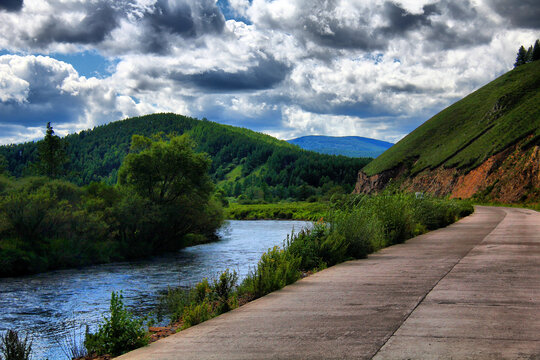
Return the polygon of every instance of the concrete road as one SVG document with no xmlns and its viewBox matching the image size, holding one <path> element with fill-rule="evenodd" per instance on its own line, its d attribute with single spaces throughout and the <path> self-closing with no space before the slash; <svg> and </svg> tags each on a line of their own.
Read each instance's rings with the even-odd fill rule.
<svg viewBox="0 0 540 360">
<path fill-rule="evenodd" d="M 474 214 L 448 227 L 411 239 L 405 243 L 384 249 L 366 259 L 347 262 L 320 272 L 228 313 L 120 357 L 120 359 L 420 359 L 540 359 L 540 213 L 521 209 L 477 207 Z"/>
</svg>

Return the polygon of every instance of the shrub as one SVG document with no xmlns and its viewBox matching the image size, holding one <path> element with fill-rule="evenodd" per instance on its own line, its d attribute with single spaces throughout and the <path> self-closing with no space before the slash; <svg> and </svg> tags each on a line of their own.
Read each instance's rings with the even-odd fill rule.
<svg viewBox="0 0 540 360">
<path fill-rule="evenodd" d="M 322 267 L 326 267 L 325 260 L 322 259 L 320 252 L 320 244 L 328 235 L 328 229 L 326 225 L 322 223 L 318 223 L 314 225 L 313 229 L 303 229 L 297 234 L 292 234 L 288 236 L 284 247 L 295 257 L 300 259 L 299 269 L 303 270 L 309 270 Z"/>
<path fill-rule="evenodd" d="M 26 335 L 24 339 L 20 338 L 18 332 L 13 330 L 8 330 L 4 335 L 0 336 L 0 352 L 4 357 L 0 356 L 0 359 L 11 360 L 28 360 L 32 351 L 32 343 Z"/>
<path fill-rule="evenodd" d="M 276 246 L 262 255 L 255 269 L 245 278 L 240 287 L 241 293 L 253 298 L 258 298 L 294 282 L 300 278 L 300 268 L 301 258 L 284 249 L 283 250 Z"/>
<path fill-rule="evenodd" d="M 187 328 L 205 321 L 215 316 L 210 303 L 208 299 L 204 299 L 202 303 L 193 303 L 184 309 L 184 312 L 182 316 L 183 322 L 182 330 Z"/>
<path fill-rule="evenodd" d="M 214 280 L 212 291 L 215 295 L 216 301 L 216 310 L 217 314 L 221 314 L 226 312 L 236 307 L 237 306 L 236 297 L 234 296 L 234 292 L 237 284 L 238 278 L 236 271 L 230 272 L 227 268 L 220 276 L 218 280 Z"/>
<path fill-rule="evenodd" d="M 137 319 L 129 312 L 124 307 L 122 294 L 113 292 L 111 296 L 110 313 L 110 317 L 105 319 L 105 323 L 99 326 L 98 330 L 95 334 L 87 333 L 84 345 L 87 349 L 89 353 L 94 353 L 98 355 L 108 354 L 113 356 L 117 356 L 148 344 L 149 339 L 141 321 Z"/>
</svg>

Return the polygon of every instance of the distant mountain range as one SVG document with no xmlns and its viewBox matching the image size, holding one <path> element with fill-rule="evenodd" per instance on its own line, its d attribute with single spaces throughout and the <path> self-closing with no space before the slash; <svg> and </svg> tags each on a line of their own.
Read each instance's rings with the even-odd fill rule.
<svg viewBox="0 0 540 360">
<path fill-rule="evenodd" d="M 379 140 L 369 138 L 354 136 L 337 137 L 329 136 L 304 136 L 287 141 L 292 144 L 297 145 L 303 149 L 313 151 L 324 154 L 337 155 L 342 155 L 350 157 L 370 157 L 375 158 L 395 144 Z"/>
</svg>

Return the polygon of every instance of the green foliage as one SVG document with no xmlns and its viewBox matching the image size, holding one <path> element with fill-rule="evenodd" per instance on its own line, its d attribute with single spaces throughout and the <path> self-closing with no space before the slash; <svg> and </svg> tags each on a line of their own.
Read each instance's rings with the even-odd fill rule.
<svg viewBox="0 0 540 360">
<path fill-rule="evenodd" d="M 188 134 L 196 143 L 195 151 L 207 153 L 213 161 L 208 172 L 212 179 L 223 191 L 226 196 L 235 197 L 244 194 L 248 199 L 271 201 L 290 198 L 301 199 L 314 190 L 319 191 L 327 184 L 343 186 L 347 192 L 351 192 L 359 169 L 369 162 L 367 158 L 355 159 L 339 156 L 324 155 L 302 150 L 295 146 L 263 134 L 244 129 L 172 114 L 154 114 L 111 123 L 64 137 L 70 161 L 70 171 L 65 178 L 80 185 L 96 182 L 116 183 L 119 167 L 128 153 L 133 135 L 139 135 L 149 138 L 157 133 L 174 134 Z M 8 161 L 8 169 L 15 176 L 22 177 L 28 164 L 37 161 L 38 156 L 36 144 L 32 143 L 0 146 L 0 154 L 4 155 Z"/>
<path fill-rule="evenodd" d="M 24 339 L 20 337 L 17 331 L 12 330 L 8 330 L 6 333 L 0 336 L 0 353 L 3 356 L 0 356 L 0 360 L 29 360 L 32 352 L 32 341 L 30 341 L 26 335 Z"/>
<path fill-rule="evenodd" d="M 281 249 L 276 246 L 262 255 L 256 267 L 244 280 L 241 285 L 241 294 L 253 298 L 258 298 L 294 282 L 300 278 L 299 266 L 301 262 L 301 258 L 296 256 L 285 249 Z"/>
<path fill-rule="evenodd" d="M 216 312 L 219 314 L 224 313 L 228 311 L 237 306 L 235 297 L 234 296 L 234 291 L 237 284 L 238 279 L 238 275 L 235 271 L 231 272 L 227 270 L 221 274 L 218 280 L 214 280 L 214 282 L 211 290 L 215 294 L 216 302 Z"/>
<path fill-rule="evenodd" d="M 207 201 L 213 189 L 208 173 L 210 162 L 206 154 L 193 152 L 194 144 L 187 136 L 174 137 L 167 141 L 162 140 L 152 141 L 146 137 L 135 135 L 132 141 L 131 151 L 126 157 L 118 173 L 119 185 L 132 186 L 138 195 L 147 198 L 152 202 L 158 204 L 168 204 L 183 201 L 187 198 L 196 197 L 195 201 Z"/>
<path fill-rule="evenodd" d="M 208 299 L 204 299 L 201 303 L 192 303 L 184 309 L 182 317 L 183 322 L 182 329 L 186 329 L 187 328 L 205 321 L 215 316 L 212 309 L 212 305 L 210 304 Z"/>
<path fill-rule="evenodd" d="M 137 319 L 128 311 L 124 307 L 122 294 L 113 292 L 111 296 L 110 311 L 110 317 L 104 319 L 104 323 L 100 325 L 96 333 L 86 333 L 85 346 L 90 354 L 102 355 L 107 354 L 114 356 L 118 356 L 134 349 L 147 345 L 149 341 L 146 331 L 141 321 Z"/>
<path fill-rule="evenodd" d="M 121 170 L 121 185 L 111 186 L 96 182 L 85 187 L 79 187 L 69 182 L 42 177 L 32 177 L 15 180 L 0 175 L 0 266 L 0 276 L 18 275 L 54 269 L 142 257 L 179 248 L 211 238 L 221 225 L 223 217 L 220 203 L 211 198 L 212 184 L 206 171 L 209 165 L 206 155 L 192 152 L 192 144 L 186 137 L 173 138 L 168 142 L 161 140 L 146 142 L 147 147 L 143 148 L 136 142 L 137 152 L 130 154 Z M 147 171 L 152 174 L 151 180 L 146 177 Z"/>
<path fill-rule="evenodd" d="M 533 49 L 532 56 L 532 61 L 535 61 L 540 60 L 540 41 L 538 38 L 535 42 Z"/>
<path fill-rule="evenodd" d="M 160 300 L 158 311 L 158 316 L 168 315 L 172 322 L 182 321 L 184 329 L 204 321 L 235 308 L 238 306 L 236 290 L 238 278 L 237 272 L 226 269 L 217 279 L 213 280 L 212 285 L 206 278 L 190 289 L 178 288 L 170 289 Z"/>
<path fill-rule="evenodd" d="M 1 155 L 0 153 L 0 175 L 5 173 L 8 172 L 8 164 L 7 160 L 4 155 Z"/>
<path fill-rule="evenodd" d="M 520 46 L 517 54 L 516 61 L 514 67 L 520 66 L 530 62 L 535 61 L 540 59 L 540 40 L 537 39 L 534 46 L 530 46 L 526 51 L 524 46 Z"/>
<path fill-rule="evenodd" d="M 55 135 L 52 127 L 48 121 L 45 138 L 37 144 L 38 156 L 38 162 L 36 165 L 40 174 L 51 178 L 55 178 L 62 175 L 64 165 L 67 161 L 67 157 L 62 139 Z"/>
<path fill-rule="evenodd" d="M 413 175 L 425 169 L 433 169 L 440 166 L 448 168 L 471 169 L 479 165 L 489 157 L 503 150 L 528 136 L 538 137 L 540 133 L 540 62 L 535 61 L 516 68 L 440 112 L 422 125 L 365 167 L 362 169 L 369 176 L 403 166 Z"/>
<path fill-rule="evenodd" d="M 514 66 L 515 67 L 522 65 L 528 62 L 528 54 L 526 49 L 522 46 L 521 46 L 518 51 L 516 59 Z"/>
<path fill-rule="evenodd" d="M 225 217 L 229 219 L 242 220 L 271 219 L 316 220 L 324 216 L 328 210 L 329 204 L 322 202 L 282 202 L 271 204 L 241 204 L 235 203 L 231 204 L 225 210 Z"/>
</svg>

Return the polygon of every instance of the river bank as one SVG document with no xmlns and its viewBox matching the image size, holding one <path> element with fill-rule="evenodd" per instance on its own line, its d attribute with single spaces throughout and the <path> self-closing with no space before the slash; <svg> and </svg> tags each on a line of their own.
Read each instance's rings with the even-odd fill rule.
<svg viewBox="0 0 540 360">
<path fill-rule="evenodd" d="M 364 196 L 348 198 L 327 213 L 326 220 L 318 222 L 313 229 L 301 231 L 288 238 L 281 248 L 276 246 L 263 254 L 256 267 L 240 282 L 234 273 L 226 271 L 215 280 L 211 282 L 205 279 L 189 290 L 181 289 L 170 289 L 164 300 L 172 324 L 182 323 L 182 330 L 212 318 L 239 306 L 239 299 L 253 300 L 279 289 L 300 279 L 303 271 L 317 271 L 351 259 L 359 259 L 384 247 L 400 243 L 416 235 L 445 226 L 472 212 L 472 204 L 460 201 L 431 198 L 418 199 L 412 194 L 394 194 L 389 193 L 376 196 Z M 128 351 L 134 348 L 126 348 L 122 351 Z"/>
<path fill-rule="evenodd" d="M 78 269 L 66 269 L 26 276 L 0 279 L 0 334 L 11 328 L 31 334 L 34 340 L 34 359 L 67 359 L 57 343 L 76 336 L 81 344 L 84 339 L 85 325 L 89 324 L 89 330 L 94 333 L 108 311 L 112 291 L 122 291 L 126 308 L 138 317 L 143 317 L 155 310 L 160 298 L 171 287 L 189 288 L 204 278 L 215 278 L 217 274 L 228 268 L 236 270 L 242 280 L 257 263 L 262 253 L 276 245 L 282 245 L 288 234 L 310 225 L 307 221 L 230 221 L 219 231 L 221 241 L 186 248 L 179 251 L 144 260 L 96 265 Z"/>
</svg>

